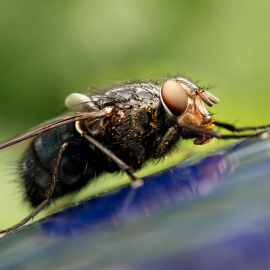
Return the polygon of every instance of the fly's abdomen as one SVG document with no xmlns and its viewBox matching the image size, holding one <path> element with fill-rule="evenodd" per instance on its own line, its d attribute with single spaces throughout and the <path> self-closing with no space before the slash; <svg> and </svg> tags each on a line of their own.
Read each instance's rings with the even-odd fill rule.
<svg viewBox="0 0 270 270">
<path fill-rule="evenodd" d="M 55 163 L 61 147 L 64 142 L 68 142 L 68 146 L 63 155 L 56 189 L 54 193 L 54 197 L 58 197 L 70 192 L 77 190 L 84 186 L 91 177 L 99 173 L 97 170 L 96 165 L 97 158 L 95 158 L 96 154 L 75 130 L 74 123 L 68 125 L 53 129 L 36 137 L 34 141 L 31 144 L 21 162 L 21 166 L 22 176 L 24 180 L 24 184 L 26 191 L 26 197 L 35 207 L 45 199 L 52 180 L 52 175 L 55 168 Z"/>
</svg>

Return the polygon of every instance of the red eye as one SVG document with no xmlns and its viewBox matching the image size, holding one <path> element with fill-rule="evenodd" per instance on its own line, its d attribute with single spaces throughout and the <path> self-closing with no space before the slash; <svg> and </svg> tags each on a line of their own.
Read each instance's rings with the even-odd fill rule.
<svg viewBox="0 0 270 270">
<path fill-rule="evenodd" d="M 176 116 L 180 116 L 181 115 L 186 111 L 188 104 L 188 97 L 183 87 L 176 81 L 172 80 L 168 80 L 162 85 L 161 92 L 161 96 L 165 105 L 166 105 L 168 110 Z"/>
</svg>

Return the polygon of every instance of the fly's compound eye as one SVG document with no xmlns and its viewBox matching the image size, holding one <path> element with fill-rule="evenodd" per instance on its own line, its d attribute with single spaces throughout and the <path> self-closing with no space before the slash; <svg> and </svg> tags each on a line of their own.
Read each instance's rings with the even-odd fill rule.
<svg viewBox="0 0 270 270">
<path fill-rule="evenodd" d="M 183 114 L 186 110 L 188 105 L 188 97 L 185 90 L 184 89 L 177 81 L 172 80 L 168 80 L 162 85 L 161 90 L 161 99 L 164 107 L 169 116 L 179 116 Z"/>
</svg>

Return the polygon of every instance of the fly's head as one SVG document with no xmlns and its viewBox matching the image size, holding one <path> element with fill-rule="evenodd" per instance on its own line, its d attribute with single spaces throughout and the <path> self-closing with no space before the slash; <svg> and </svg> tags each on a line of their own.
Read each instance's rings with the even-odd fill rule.
<svg viewBox="0 0 270 270">
<path fill-rule="evenodd" d="M 214 102 L 216 105 L 220 100 L 211 94 L 211 93 L 204 89 L 201 89 L 191 82 L 185 78 L 180 77 L 176 77 L 167 81 L 161 86 L 160 95 L 163 106 L 169 118 L 176 119 L 179 124 L 200 127 L 204 129 L 213 129 L 213 123 L 216 119 L 211 117 L 211 115 L 207 109 L 205 105 L 212 107 Z M 194 141 L 195 144 L 204 144 L 210 141 L 212 138 L 208 136 L 202 136 L 195 134 L 188 130 L 184 130 L 183 137 L 188 138 L 196 138 Z"/>
</svg>

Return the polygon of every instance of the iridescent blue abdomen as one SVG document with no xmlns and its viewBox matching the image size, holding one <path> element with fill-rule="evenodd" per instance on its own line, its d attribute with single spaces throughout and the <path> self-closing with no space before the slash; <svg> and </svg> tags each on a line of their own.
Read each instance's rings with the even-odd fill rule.
<svg viewBox="0 0 270 270">
<path fill-rule="evenodd" d="M 41 203 L 44 199 L 52 181 L 52 175 L 55 168 L 55 163 L 60 149 L 63 143 L 68 142 L 68 146 L 63 155 L 56 189 L 54 193 L 54 197 L 58 197 L 81 188 L 88 182 L 91 177 L 100 173 L 101 167 L 96 165 L 98 161 L 99 163 L 100 153 L 89 147 L 89 143 L 87 143 L 75 129 L 74 123 L 73 123 L 56 128 L 39 135 L 34 139 L 21 162 L 21 170 L 26 190 L 26 196 L 28 201 L 29 199 L 34 207 Z M 39 197 L 41 193 L 45 194 L 43 198 Z"/>
</svg>

